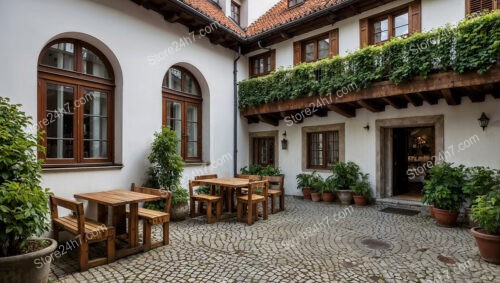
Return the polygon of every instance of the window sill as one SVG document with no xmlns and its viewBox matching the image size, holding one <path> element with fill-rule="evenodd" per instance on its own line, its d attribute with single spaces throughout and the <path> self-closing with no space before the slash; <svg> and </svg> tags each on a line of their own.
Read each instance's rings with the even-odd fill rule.
<svg viewBox="0 0 500 283">
<path fill-rule="evenodd" d="M 42 173 L 48 173 L 69 172 L 90 171 L 115 170 L 120 170 L 125 166 L 122 164 L 115 164 L 113 165 L 103 165 L 83 166 L 79 165 L 71 166 L 46 167 L 42 168 Z"/>
<path fill-rule="evenodd" d="M 212 163 L 208 162 L 185 162 L 184 167 L 195 167 L 204 166 L 208 166 Z"/>
</svg>

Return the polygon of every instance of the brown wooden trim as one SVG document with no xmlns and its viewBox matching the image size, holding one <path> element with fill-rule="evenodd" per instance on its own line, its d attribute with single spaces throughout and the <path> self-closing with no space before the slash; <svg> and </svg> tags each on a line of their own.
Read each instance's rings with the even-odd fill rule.
<svg viewBox="0 0 500 283">
<path fill-rule="evenodd" d="M 417 0 L 411 3 L 410 3 L 408 11 L 409 19 L 408 24 L 409 22 L 409 33 L 410 35 L 417 32 L 421 32 L 421 21 L 422 23 L 421 16 L 421 0 Z"/>
<path fill-rule="evenodd" d="M 329 32 L 330 46 L 330 55 L 329 53 L 330 58 L 335 56 L 339 55 L 339 30 L 338 28 L 333 30 Z"/>
<path fill-rule="evenodd" d="M 261 53 L 250 57 L 249 60 L 249 73 L 250 77 L 254 77 L 263 76 L 268 74 L 274 71 L 276 67 L 276 50 L 274 49 L 267 52 Z M 264 72 L 262 73 L 255 73 L 254 70 L 254 65 L 255 61 L 259 61 L 262 59 L 264 60 L 266 68 L 267 68 L 267 61 L 269 57 L 270 63 L 270 71 L 264 70 Z"/>
<path fill-rule="evenodd" d="M 363 48 L 369 45 L 370 41 L 370 34 L 371 34 L 369 26 L 369 19 L 367 18 L 365 18 L 360 20 L 360 48 Z"/>
</svg>

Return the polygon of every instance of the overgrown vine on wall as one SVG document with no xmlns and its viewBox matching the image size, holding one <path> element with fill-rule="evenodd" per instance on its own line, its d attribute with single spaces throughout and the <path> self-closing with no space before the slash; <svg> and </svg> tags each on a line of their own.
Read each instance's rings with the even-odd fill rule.
<svg viewBox="0 0 500 283">
<path fill-rule="evenodd" d="M 431 74 L 446 71 L 454 71 L 460 73 L 475 70 L 481 75 L 500 62 L 500 11 L 496 11 L 468 18 L 462 21 L 456 26 L 446 26 L 428 32 L 414 34 L 406 38 L 395 38 L 386 44 L 379 46 L 369 46 L 343 57 L 338 56 L 311 63 L 304 63 L 292 68 L 281 68 L 267 76 L 244 80 L 239 83 L 239 109 L 273 102 L 282 101 L 307 96 L 326 95 L 337 91 L 348 85 L 357 85 L 356 92 L 363 88 L 369 88 L 373 82 L 388 80 L 396 84 L 412 81 L 417 75 L 425 79 Z"/>
</svg>

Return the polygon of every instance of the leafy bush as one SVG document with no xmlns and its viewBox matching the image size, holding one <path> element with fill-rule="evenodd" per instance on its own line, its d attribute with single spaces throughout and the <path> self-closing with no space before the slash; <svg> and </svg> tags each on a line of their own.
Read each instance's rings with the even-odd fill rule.
<svg viewBox="0 0 500 283">
<path fill-rule="evenodd" d="M 336 193 L 337 191 L 336 185 L 335 184 L 335 180 L 332 175 L 328 177 L 327 177 L 325 181 L 325 184 L 323 192 L 328 193 Z"/>
<path fill-rule="evenodd" d="M 363 196 L 367 198 L 370 202 L 372 198 L 372 193 L 371 186 L 368 180 L 368 174 L 364 174 L 360 173 L 360 178 L 355 184 L 351 186 L 351 189 L 355 195 Z"/>
<path fill-rule="evenodd" d="M 248 79 L 239 83 L 239 105 L 240 109 L 278 101 L 282 101 L 310 96 L 331 94 L 346 87 L 351 86 L 357 91 L 363 88 L 369 88 L 372 83 L 384 80 L 388 80 L 396 84 L 411 81 L 417 76 L 425 78 L 430 74 L 442 71 L 455 71 L 459 73 L 475 70 L 480 74 L 484 73 L 497 63 L 500 46 L 500 10 L 479 17 L 465 20 L 455 27 L 449 26 L 442 27 L 429 32 L 415 34 L 406 38 L 394 38 L 388 43 L 381 46 L 369 46 L 343 57 L 338 56 L 311 63 L 304 63 L 292 68 L 281 68 L 267 76 Z"/>
<path fill-rule="evenodd" d="M 342 162 L 335 163 L 331 168 L 332 173 L 331 180 L 331 185 L 338 190 L 348 190 L 355 185 L 360 177 L 361 172 L 360 167 L 355 163 L 351 161 L 346 163 Z"/>
<path fill-rule="evenodd" d="M 299 190 L 305 188 L 312 188 L 312 187 L 314 183 L 320 181 L 318 180 L 322 180 L 322 177 L 315 171 L 311 172 L 313 173 L 301 173 L 296 176 L 297 183 L 297 187 Z"/>
<path fill-rule="evenodd" d="M 433 204 L 436 208 L 453 211 L 457 211 L 464 200 L 464 196 L 462 188 L 464 181 L 464 165 L 453 167 L 451 163 L 435 164 L 429 171 L 429 174 L 424 181 L 424 193 L 423 202 L 429 204 Z"/>
<path fill-rule="evenodd" d="M 280 167 L 275 167 L 271 165 L 264 167 L 260 165 L 254 164 L 251 165 L 247 167 L 248 166 L 246 166 L 240 169 L 241 174 L 251 175 L 268 176 L 281 176 L 282 174 L 279 168 Z"/>
<path fill-rule="evenodd" d="M 312 183 L 311 186 L 312 190 L 317 193 L 323 193 L 325 187 L 325 183 L 322 177 L 318 175 L 318 176 L 314 178 Z"/>
<path fill-rule="evenodd" d="M 40 186 L 41 160 L 37 160 L 37 150 L 44 152 L 43 148 L 39 147 L 37 137 L 24 131 L 31 123 L 31 118 L 26 116 L 20 109 L 21 105 L 12 105 L 7 98 L 0 97 L 0 218 L 0 257 L 16 255 L 22 253 L 30 236 L 40 236 L 49 229 L 48 216 L 48 204 L 49 190 Z"/>
<path fill-rule="evenodd" d="M 463 185 L 463 191 L 465 195 L 471 199 L 471 202 L 474 202 L 478 196 L 486 195 L 490 190 L 496 183 L 500 182 L 500 171 L 492 169 L 488 167 L 476 166 L 478 167 L 470 167 L 465 170 L 465 182 Z"/>
<path fill-rule="evenodd" d="M 480 227 L 490 234 L 495 235 L 500 235 L 500 185 L 496 184 L 488 194 L 477 197 L 475 203 L 472 207 L 471 218 L 474 221 L 479 223 Z"/>
</svg>

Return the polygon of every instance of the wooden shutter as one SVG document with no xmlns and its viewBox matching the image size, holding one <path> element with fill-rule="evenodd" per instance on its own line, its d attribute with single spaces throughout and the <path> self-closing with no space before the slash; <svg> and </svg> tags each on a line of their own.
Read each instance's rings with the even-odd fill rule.
<svg viewBox="0 0 500 283">
<path fill-rule="evenodd" d="M 293 45 L 293 64 L 296 65 L 300 64 L 302 59 L 302 48 L 300 40 L 299 42 L 294 42 Z"/>
<path fill-rule="evenodd" d="M 330 31 L 329 35 L 330 45 L 330 58 L 339 54 L 339 29 L 335 29 L 331 31 Z"/>
<path fill-rule="evenodd" d="M 363 48 L 369 45 L 370 42 L 369 37 L 370 39 L 369 28 L 369 19 L 367 18 L 360 20 L 360 48 Z"/>
<path fill-rule="evenodd" d="M 498 0 L 466 0 L 466 14 L 477 13 L 475 12 L 480 12 L 486 9 L 489 10 L 498 9 Z"/>
<path fill-rule="evenodd" d="M 500 0 L 493 0 L 493 9 L 500 9 Z"/>
<path fill-rule="evenodd" d="M 409 7 L 409 33 L 412 34 L 417 32 L 421 32 L 421 0 L 417 0 L 413 2 L 412 2 Z"/>
<path fill-rule="evenodd" d="M 271 72 L 274 71 L 275 71 L 276 67 L 276 49 L 270 51 L 271 68 Z"/>
</svg>

